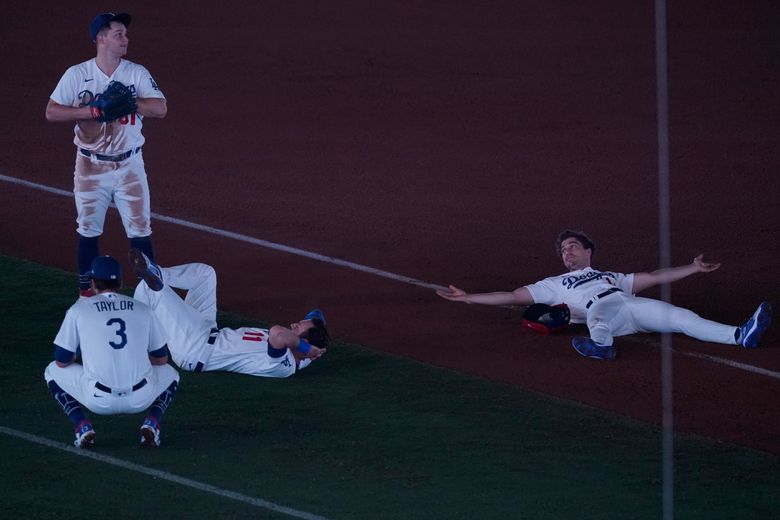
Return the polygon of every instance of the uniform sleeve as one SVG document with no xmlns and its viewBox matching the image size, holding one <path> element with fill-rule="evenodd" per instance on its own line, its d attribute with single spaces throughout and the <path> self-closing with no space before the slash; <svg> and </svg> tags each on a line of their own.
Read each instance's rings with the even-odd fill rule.
<svg viewBox="0 0 780 520">
<path fill-rule="evenodd" d="M 82 79 L 78 75 L 76 66 L 72 66 L 64 73 L 59 82 L 50 96 L 52 100 L 61 105 L 71 107 L 78 106 L 79 81 Z"/>
<path fill-rule="evenodd" d="M 526 286 L 532 297 L 535 303 L 539 303 L 553 305 L 560 303 L 562 300 L 561 298 L 556 290 L 555 284 L 552 278 L 548 278 Z"/>
<path fill-rule="evenodd" d="M 54 340 L 55 345 L 71 352 L 75 353 L 80 344 L 80 340 L 78 332 L 77 321 L 72 307 L 67 312 L 59 331 Z"/>
<path fill-rule="evenodd" d="M 625 293 L 629 294 L 633 294 L 634 273 L 628 274 L 616 273 L 616 281 L 617 287 L 624 291 Z"/>
<path fill-rule="evenodd" d="M 165 96 L 150 73 L 145 67 L 138 65 L 138 70 L 135 83 L 137 97 L 144 99 L 145 98 L 156 98 L 165 99 Z"/>
</svg>

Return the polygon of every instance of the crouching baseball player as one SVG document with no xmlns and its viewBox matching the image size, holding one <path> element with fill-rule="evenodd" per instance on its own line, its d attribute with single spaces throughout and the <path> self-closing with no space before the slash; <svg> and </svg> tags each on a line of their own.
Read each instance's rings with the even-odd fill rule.
<svg viewBox="0 0 780 520">
<path fill-rule="evenodd" d="M 591 267 L 591 258 L 595 249 L 593 241 L 581 231 L 565 230 L 557 237 L 556 250 L 569 272 L 506 292 L 471 294 L 451 285 L 448 290 L 438 290 L 436 294 L 448 300 L 492 305 L 566 304 L 570 310 L 572 323 L 587 323 L 590 338 L 575 336 L 572 341 L 573 348 L 583 356 L 599 359 L 615 359 L 616 353 L 612 338 L 640 332 L 682 333 L 699 340 L 751 348 L 757 347 L 763 334 L 771 322 L 771 304 L 762 302 L 751 317 L 741 326 L 723 324 L 702 318 L 692 311 L 657 300 L 634 296 L 639 292 L 657 285 L 676 281 L 696 273 L 715 271 L 721 264 L 703 262 L 703 255 L 697 256 L 690 264 L 656 271 L 627 274 L 596 270 Z"/>
<path fill-rule="evenodd" d="M 290 376 L 324 354 L 330 339 L 322 311 L 313 309 L 305 318 L 286 327 L 275 325 L 269 329 L 246 327 L 235 329 L 217 327 L 216 316 L 217 307 L 216 296 L 217 281 L 215 269 L 203 263 L 191 263 L 162 269 L 137 249 L 130 249 L 129 260 L 140 280 L 134 295 L 135 299 L 147 303 L 167 335 L 169 348 L 174 361 L 182 370 L 195 372 L 226 371 L 264 377 L 284 378 Z M 174 288 L 186 291 L 184 300 L 175 292 Z"/>
<path fill-rule="evenodd" d="M 82 448 L 93 447 L 95 440 L 95 431 L 82 406 L 99 415 L 132 414 L 149 410 L 140 430 L 142 445 L 157 447 L 160 443 L 160 425 L 162 417 L 176 393 L 180 375 L 168 362 L 167 348 L 164 337 L 153 314 L 147 305 L 117 292 L 121 287 L 121 268 L 117 260 L 108 255 L 95 258 L 88 273 L 96 296 L 80 299 L 70 307 L 55 339 L 55 360 L 46 367 L 44 376 L 51 394 L 75 426 L 75 446 Z M 74 362 L 80 350 L 81 364 Z"/>
</svg>

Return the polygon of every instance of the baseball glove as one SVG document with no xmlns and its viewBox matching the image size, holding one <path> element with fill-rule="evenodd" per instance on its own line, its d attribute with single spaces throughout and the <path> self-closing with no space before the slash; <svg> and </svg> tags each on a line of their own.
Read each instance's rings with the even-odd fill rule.
<svg viewBox="0 0 780 520">
<path fill-rule="evenodd" d="M 528 330 L 542 334 L 547 334 L 565 329 L 568 325 L 570 321 L 570 310 L 566 304 L 560 304 L 553 306 L 542 304 L 533 304 L 526 308 L 523 314 L 523 319 L 521 323 L 523 330 Z"/>
<path fill-rule="evenodd" d="M 93 101 L 89 103 L 92 117 L 99 122 L 111 122 L 137 111 L 137 105 L 134 97 L 129 88 L 120 82 L 116 81 L 112 81 L 103 92 L 97 95 Z"/>
</svg>

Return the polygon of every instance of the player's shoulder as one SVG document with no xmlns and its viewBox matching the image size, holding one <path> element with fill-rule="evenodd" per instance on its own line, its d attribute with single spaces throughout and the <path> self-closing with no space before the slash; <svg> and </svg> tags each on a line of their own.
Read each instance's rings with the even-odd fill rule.
<svg viewBox="0 0 780 520">
<path fill-rule="evenodd" d="M 82 77 L 87 77 L 91 75 L 94 71 L 97 66 L 94 57 L 85 61 L 72 65 L 66 69 L 65 75 L 74 75 Z"/>
<path fill-rule="evenodd" d="M 122 59 L 120 63 L 120 68 L 117 69 L 117 72 L 122 72 L 132 74 L 141 74 L 148 75 L 149 73 L 148 69 L 144 66 L 136 62 L 130 61 L 132 60 Z"/>
</svg>

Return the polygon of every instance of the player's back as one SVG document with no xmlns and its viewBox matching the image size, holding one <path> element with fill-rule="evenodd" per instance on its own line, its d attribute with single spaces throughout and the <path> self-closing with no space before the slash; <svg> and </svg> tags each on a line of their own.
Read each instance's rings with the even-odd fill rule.
<svg viewBox="0 0 780 520">
<path fill-rule="evenodd" d="M 93 375 L 104 385 L 121 387 L 135 383 L 144 377 L 152 367 L 148 355 L 154 319 L 148 306 L 127 296 L 112 292 L 108 292 L 77 302 L 69 312 L 74 314 L 85 371 Z"/>
</svg>

